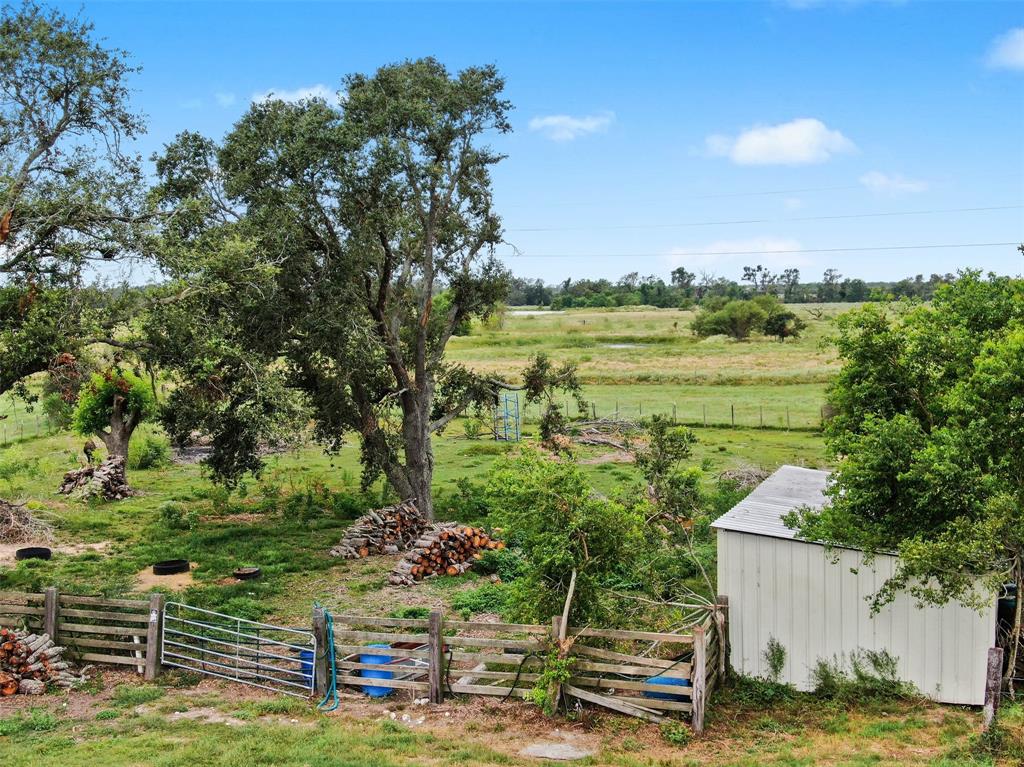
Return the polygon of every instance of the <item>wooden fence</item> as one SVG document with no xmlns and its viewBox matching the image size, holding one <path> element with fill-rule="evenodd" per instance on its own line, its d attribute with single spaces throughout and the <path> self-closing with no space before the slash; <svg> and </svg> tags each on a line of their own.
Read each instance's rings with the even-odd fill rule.
<svg viewBox="0 0 1024 767">
<path fill-rule="evenodd" d="M 58 644 L 66 647 L 68 659 L 84 663 L 101 663 L 134 667 L 148 679 L 155 679 L 159 669 L 159 630 L 163 607 L 163 596 L 155 593 L 147 599 L 120 599 L 60 594 L 56 588 L 48 588 L 43 594 L 0 592 L 0 626 L 23 628 L 36 632 L 46 632 Z"/>
<path fill-rule="evenodd" d="M 381 690 L 411 690 L 413 695 L 439 704 L 446 696 L 461 694 L 528 698 L 543 671 L 547 657 L 558 645 L 558 617 L 550 625 L 493 623 L 445 619 L 441 611 L 433 611 L 427 619 L 400 619 L 345 615 L 333 616 L 338 684 Z M 571 678 L 561 687 L 564 695 L 653 721 L 661 721 L 666 714 L 688 714 L 696 732 L 703 730 L 706 701 L 713 687 L 724 679 L 727 666 L 727 601 L 721 597 L 700 622 L 679 633 L 616 630 L 587 627 L 570 627 L 565 634 L 573 640 L 568 651 Z M 314 615 L 314 629 L 320 643 L 328 639 L 321 612 Z M 316 679 L 326 681 L 326 662 L 321 659 Z"/>
</svg>

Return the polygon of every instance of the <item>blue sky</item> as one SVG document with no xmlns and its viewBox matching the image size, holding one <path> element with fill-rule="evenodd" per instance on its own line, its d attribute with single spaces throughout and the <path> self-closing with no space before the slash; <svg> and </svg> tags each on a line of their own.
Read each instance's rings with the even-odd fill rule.
<svg viewBox="0 0 1024 767">
<path fill-rule="evenodd" d="M 1013 246 L 863 250 L 845 249 L 1024 242 L 1024 4 L 1008 2 L 800 2 L 752 3 L 223 3 L 97 2 L 62 6 L 94 21 L 99 36 L 129 51 L 144 70 L 134 78 L 138 105 L 149 117 L 149 132 L 138 148 L 147 155 L 187 128 L 220 138 L 258 94 L 332 93 L 347 72 L 370 72 L 384 63 L 431 54 L 453 69 L 494 62 L 506 78 L 515 132 L 492 142 L 509 156 L 495 172 L 496 201 L 508 229 L 507 263 L 518 275 L 545 278 L 618 277 L 629 271 L 665 276 L 676 265 L 738 279 L 744 263 L 799 267 L 806 280 L 833 266 L 848 276 L 887 280 L 969 266 L 1016 274 L 1024 272 L 1024 259 Z"/>
</svg>

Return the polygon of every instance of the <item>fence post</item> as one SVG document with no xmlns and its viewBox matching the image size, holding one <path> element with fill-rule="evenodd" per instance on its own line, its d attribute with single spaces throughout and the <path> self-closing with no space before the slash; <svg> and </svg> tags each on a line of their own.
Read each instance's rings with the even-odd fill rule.
<svg viewBox="0 0 1024 767">
<path fill-rule="evenodd" d="M 735 427 L 735 406 L 736 405 L 732 404 L 730 405 L 731 409 L 731 423 L 732 427 Z"/>
<path fill-rule="evenodd" d="M 149 608 L 149 616 L 146 639 L 146 652 L 144 670 L 144 679 L 150 681 L 155 679 L 160 671 L 160 650 L 159 646 L 163 616 L 164 600 L 164 594 L 154 593 L 150 595 Z"/>
<path fill-rule="evenodd" d="M 717 595 L 716 602 L 718 609 L 715 616 L 718 627 L 719 651 L 719 682 L 724 683 L 729 667 L 729 656 L 730 652 L 728 623 L 729 617 L 729 598 L 725 595 Z"/>
<path fill-rule="evenodd" d="M 703 733 L 704 725 L 704 714 L 706 691 L 706 641 L 705 630 L 703 626 L 694 626 L 693 631 L 693 643 L 694 649 L 692 662 L 691 677 L 692 689 L 691 693 L 692 713 L 692 726 L 695 733 Z"/>
<path fill-rule="evenodd" d="M 56 587 L 47 587 L 44 593 L 44 613 L 43 630 L 57 645 L 57 627 L 59 604 L 59 595 Z"/>
<path fill-rule="evenodd" d="M 985 696 L 983 710 L 983 722 L 984 730 L 988 731 L 996 718 L 1000 703 L 1002 679 L 1003 649 L 998 647 L 989 648 L 988 655 Z"/>
<path fill-rule="evenodd" d="M 704 427 L 707 427 L 707 408 L 706 404 L 702 404 L 703 412 L 703 423 Z"/>
<path fill-rule="evenodd" d="M 442 634 L 443 620 L 442 610 L 436 609 L 430 612 L 428 626 L 428 659 L 429 701 L 433 704 L 439 704 L 443 702 L 442 670 L 443 666 L 443 638 Z"/>
<path fill-rule="evenodd" d="M 317 652 L 314 657 L 313 673 L 314 677 L 314 689 L 317 695 L 323 696 L 327 694 L 328 673 L 327 662 L 329 642 L 332 638 L 328 637 L 324 607 L 314 606 L 312 614 L 312 631 L 316 644 Z"/>
<path fill-rule="evenodd" d="M 693 626 L 693 667 L 690 671 L 690 682 L 693 686 L 690 696 L 693 708 L 691 719 L 694 732 L 703 732 L 703 710 L 705 710 L 705 699 L 708 693 L 708 639 L 702 626 Z"/>
<path fill-rule="evenodd" d="M 759 412 L 760 428 L 764 429 L 763 409 L 763 405 L 759 405 Z"/>
<path fill-rule="evenodd" d="M 787 430 L 791 430 L 790 417 L 790 413 L 788 405 L 786 408 L 786 422 Z"/>
</svg>

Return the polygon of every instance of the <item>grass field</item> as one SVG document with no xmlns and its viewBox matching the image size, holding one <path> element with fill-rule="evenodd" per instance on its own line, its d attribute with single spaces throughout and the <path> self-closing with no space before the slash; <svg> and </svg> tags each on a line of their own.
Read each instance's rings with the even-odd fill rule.
<svg viewBox="0 0 1024 767">
<path fill-rule="evenodd" d="M 350 765 L 533 764 L 518 756 L 518 744 L 565 728 L 596 743 L 599 756 L 582 763 L 622 767 L 798 765 L 994 765 L 993 759 L 969 745 L 979 725 L 977 712 L 910 701 L 840 706 L 803 697 L 784 705 L 752 705 L 728 690 L 712 701 L 708 734 L 685 747 L 668 743 L 653 726 L 588 712 L 577 722 L 543 720 L 535 708 L 457 703 L 432 711 L 394 702 L 375 705 L 351 694 L 339 714 L 324 718 L 305 703 L 262 697 L 240 688 L 170 676 L 159 686 L 143 687 L 106 671 L 90 688 L 66 697 L 0 702 L 0 753 L 5 764 L 68 765 Z M 51 584 L 70 592 L 118 596 L 136 591 L 138 575 L 159 559 L 184 557 L 195 563 L 192 582 L 176 594 L 185 601 L 238 615 L 304 626 L 314 600 L 334 610 L 385 615 L 400 606 L 441 607 L 453 612 L 463 594 L 485 582 L 482 577 L 437 578 L 408 590 L 385 584 L 394 557 L 339 562 L 326 554 L 357 513 L 383 499 L 382 485 L 360 496 L 358 448 L 352 443 L 330 457 L 313 445 L 268 458 L 266 472 L 229 494 L 212 486 L 195 463 L 129 473 L 141 495 L 115 504 L 88 504 L 53 494 L 63 472 L 77 465 L 84 438 L 35 427 L 36 415 L 6 398 L 0 401 L 1 424 L 25 434 L 16 444 L 0 445 L 0 497 L 22 499 L 55 521 L 59 548 L 52 561 L 0 562 L 0 589 L 38 590 Z M 514 378 L 532 352 L 579 361 L 594 411 L 631 418 L 662 411 L 694 425 L 698 438 L 692 459 L 712 477 L 721 470 L 745 466 L 825 466 L 824 447 L 816 426 L 827 377 L 836 363 L 819 345 L 837 308 L 827 307 L 823 320 L 812 319 L 807 338 L 794 342 L 697 342 L 685 328 L 691 314 L 671 311 L 591 312 L 508 316 L 502 329 L 481 329 L 454 342 L 453 356 L 475 368 Z M 435 440 L 437 497 L 440 510 L 457 508 L 461 480 L 479 481 L 498 457 L 517 446 L 466 437 L 458 421 Z M 606 449 L 579 448 L 577 458 L 598 493 L 639 492 L 637 469 Z M 188 529 L 171 529 L 159 512 L 166 501 L 177 501 L 188 512 Z M 241 584 L 229 577 L 233 568 L 259 563 L 263 578 Z M 388 709 L 428 718 L 421 727 L 390 720 Z M 533 440 L 537 413 L 527 410 L 523 437 Z M 13 475 L 2 469 L 27 460 L 30 471 Z M 1008 720 L 1020 730 L 1024 717 L 1016 708 Z M 154 432 L 145 425 L 135 439 Z"/>
</svg>

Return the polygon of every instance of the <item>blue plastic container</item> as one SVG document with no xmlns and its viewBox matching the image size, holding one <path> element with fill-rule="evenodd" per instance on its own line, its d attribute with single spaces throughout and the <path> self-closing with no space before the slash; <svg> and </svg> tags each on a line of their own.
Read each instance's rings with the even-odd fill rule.
<svg viewBox="0 0 1024 767">
<path fill-rule="evenodd" d="M 647 679 L 646 682 L 650 684 L 678 686 L 687 688 L 691 687 L 690 680 L 683 678 L 664 676 L 655 676 Z M 645 690 L 643 694 L 648 698 L 672 701 L 690 701 L 690 693 L 682 694 L 675 694 L 658 691 Z"/>
<path fill-rule="evenodd" d="M 391 655 L 365 653 L 360 655 L 360 663 L 381 665 L 391 663 L 392 659 Z M 364 685 L 361 690 L 370 697 L 384 697 L 392 693 L 393 688 L 369 685 Z M 393 679 L 393 672 L 389 671 L 366 669 L 360 669 L 360 676 L 372 679 Z M 367 647 L 391 649 L 389 644 L 372 644 Z"/>
<path fill-rule="evenodd" d="M 314 650 L 301 650 L 299 653 L 300 668 L 304 681 L 308 684 L 312 683 L 314 663 Z"/>
</svg>

